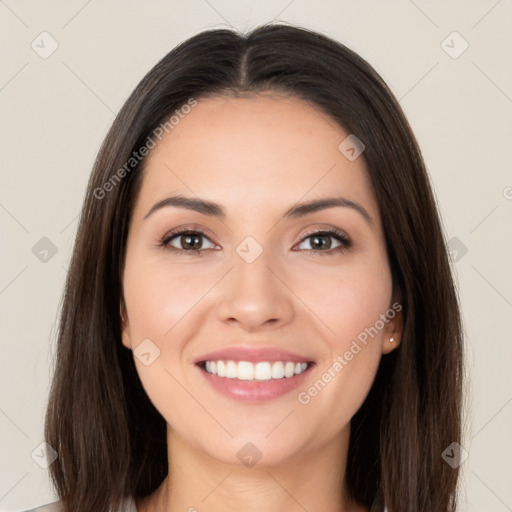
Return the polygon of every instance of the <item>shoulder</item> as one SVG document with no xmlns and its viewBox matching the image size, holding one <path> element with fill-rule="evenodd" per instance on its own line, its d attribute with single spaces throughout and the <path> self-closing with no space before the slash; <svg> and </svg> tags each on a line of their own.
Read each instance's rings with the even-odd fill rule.
<svg viewBox="0 0 512 512">
<path fill-rule="evenodd" d="M 63 509 L 61 500 L 56 502 L 53 502 L 42 506 L 20 512 L 61 512 Z"/>
<path fill-rule="evenodd" d="M 62 501 L 57 501 L 39 507 L 27 510 L 21 511 L 22 512 L 62 512 L 63 508 Z M 125 505 L 121 508 L 120 512 L 137 512 L 136 504 L 133 498 L 129 496 L 126 500 Z"/>
</svg>

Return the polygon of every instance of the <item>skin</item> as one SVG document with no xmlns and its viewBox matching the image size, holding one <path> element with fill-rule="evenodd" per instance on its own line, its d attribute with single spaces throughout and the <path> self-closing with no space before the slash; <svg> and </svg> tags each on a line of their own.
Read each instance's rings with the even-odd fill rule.
<svg viewBox="0 0 512 512">
<path fill-rule="evenodd" d="M 297 392 L 306 390 L 348 349 L 359 334 L 378 320 L 395 302 L 378 205 L 362 156 L 350 162 L 337 148 L 349 133 L 301 99 L 261 95 L 242 98 L 203 98 L 147 156 L 142 187 L 134 209 L 128 237 L 123 283 L 125 306 L 121 306 L 124 346 L 133 350 L 148 338 L 161 353 L 148 367 L 134 356 L 139 377 L 151 401 L 168 423 L 169 475 L 155 492 L 137 503 L 138 511 L 259 511 L 363 511 L 367 508 L 348 500 L 344 483 L 351 419 L 365 400 L 382 356 L 398 347 L 403 323 L 399 313 L 345 366 L 306 406 L 297 401 Z M 211 387 L 192 361 L 202 354 L 236 344 L 284 348 L 316 361 L 306 385 L 280 398 L 260 404 L 241 403 L 221 395 Z M 283 219 L 283 212 L 297 203 L 335 195 L 357 202 L 370 214 L 371 222 L 351 207 L 334 207 L 293 219 Z M 179 207 L 164 207 L 144 217 L 154 204 L 174 193 L 214 201 L 227 211 L 223 220 Z M 178 235 L 171 243 L 178 251 L 159 246 L 159 242 L 170 230 L 179 227 L 204 231 L 206 236 L 197 240 L 202 252 L 198 256 L 185 251 L 187 241 Z M 347 250 L 326 254 L 340 245 L 338 239 L 326 237 L 320 250 L 308 233 L 313 230 L 339 228 L 353 243 Z M 235 250 L 248 235 L 252 236 L 264 250 L 250 265 Z M 252 469 L 243 465 L 236 454 L 248 442 L 252 442 L 263 456 Z"/>
</svg>

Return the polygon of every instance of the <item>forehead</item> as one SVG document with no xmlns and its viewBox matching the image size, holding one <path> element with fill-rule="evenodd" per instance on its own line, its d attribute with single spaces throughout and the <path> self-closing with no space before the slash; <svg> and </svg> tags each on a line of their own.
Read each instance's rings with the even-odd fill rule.
<svg viewBox="0 0 512 512">
<path fill-rule="evenodd" d="M 254 208 L 258 205 L 281 203 L 288 205 L 300 200 L 338 193 L 366 203 L 369 210 L 375 210 L 375 200 L 363 157 L 350 161 L 339 151 L 339 144 L 350 134 L 331 118 L 299 98 L 259 95 L 241 98 L 221 97 L 201 99 L 161 140 L 146 158 L 140 201 L 145 206 L 171 192 L 196 195 L 206 199 L 212 199 L 227 205 L 236 203 Z M 248 196 L 256 200 L 253 205 L 247 202 Z"/>
</svg>

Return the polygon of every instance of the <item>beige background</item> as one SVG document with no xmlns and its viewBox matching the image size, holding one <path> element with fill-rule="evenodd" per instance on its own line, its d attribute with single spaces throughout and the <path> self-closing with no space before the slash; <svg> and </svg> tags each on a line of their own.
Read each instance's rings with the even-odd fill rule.
<svg viewBox="0 0 512 512">
<path fill-rule="evenodd" d="M 77 223 L 77 217 L 95 154 L 115 114 L 144 74 L 178 42 L 204 29 L 225 26 L 247 29 L 275 18 L 321 31 L 355 49 L 376 68 L 399 98 L 422 147 L 440 205 L 447 236 L 452 242 L 467 334 L 468 371 L 471 375 L 471 406 L 467 413 L 471 423 L 464 445 L 470 456 L 463 466 L 462 511 L 512 511 L 512 384 L 511 374 L 512 280 L 511 260 L 512 248 L 512 0 L 454 1 L 334 1 L 278 0 L 272 2 L 223 0 L 163 1 L 0 1 L 0 34 L 3 51 L 0 79 L 2 182 L 0 193 L 0 219 L 2 234 L 0 282 L 1 339 L 0 426 L 0 510 L 21 510 L 54 500 L 46 471 L 35 462 L 42 438 L 43 418 L 49 386 L 57 312 Z M 45 30 L 59 43 L 56 52 L 44 59 L 31 48 L 32 41 L 40 53 L 51 49 L 51 39 L 39 35 Z M 48 244 L 47 237 L 58 251 L 41 253 Z M 464 47 L 464 39 L 470 46 L 457 58 L 451 58 Z"/>
</svg>

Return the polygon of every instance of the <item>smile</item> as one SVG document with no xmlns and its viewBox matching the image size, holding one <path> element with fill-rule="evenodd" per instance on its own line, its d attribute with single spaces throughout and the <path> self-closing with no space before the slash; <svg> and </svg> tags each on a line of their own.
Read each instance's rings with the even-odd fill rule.
<svg viewBox="0 0 512 512">
<path fill-rule="evenodd" d="M 195 366 L 207 383 L 215 392 L 235 401 L 253 404 L 271 401 L 285 396 L 298 388 L 304 387 L 315 364 L 314 362 L 266 361 L 255 362 L 226 360 L 209 360 L 198 362 Z"/>
<path fill-rule="evenodd" d="M 244 381 L 267 381 L 293 377 L 294 375 L 298 375 L 306 371 L 309 366 L 307 362 L 276 361 L 274 362 L 263 361 L 255 363 L 244 361 L 240 361 L 236 362 L 231 360 L 225 361 L 221 360 L 213 361 L 204 361 L 204 369 L 209 373 L 222 378 L 233 379 Z"/>
</svg>

